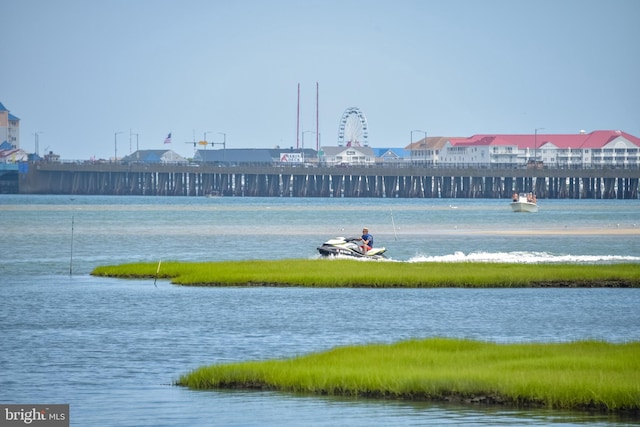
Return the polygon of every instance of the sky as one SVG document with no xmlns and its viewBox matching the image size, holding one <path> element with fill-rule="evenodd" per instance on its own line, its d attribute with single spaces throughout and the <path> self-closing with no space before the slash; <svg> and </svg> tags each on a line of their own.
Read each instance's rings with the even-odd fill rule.
<svg viewBox="0 0 640 427">
<path fill-rule="evenodd" d="M 413 140 L 428 136 L 462 137 L 483 134 L 545 134 L 566 134 L 597 130 L 621 130 L 640 137 L 640 0 L 193 0 L 0 0 L 4 41 L 0 63 L 0 101 L 20 122 L 20 147 L 34 153 L 37 133 L 39 155 L 52 150 L 66 160 L 121 157 L 139 149 L 170 149 L 188 158 L 194 155 L 193 141 L 226 142 L 226 148 L 264 148 L 301 146 L 301 136 L 297 134 L 298 84 L 300 88 L 300 130 L 305 136 L 305 148 L 315 148 L 317 126 L 321 145 L 337 146 L 339 122 L 346 109 L 356 106 L 366 116 L 371 147 L 406 147 Z M 172 144 L 163 144 L 169 132 L 172 136 Z M 316 82 L 319 90 L 316 124 Z"/>
</svg>

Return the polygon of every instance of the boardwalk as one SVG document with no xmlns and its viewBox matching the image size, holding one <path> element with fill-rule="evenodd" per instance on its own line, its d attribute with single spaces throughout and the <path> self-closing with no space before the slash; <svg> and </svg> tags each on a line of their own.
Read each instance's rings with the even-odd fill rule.
<svg viewBox="0 0 640 427">
<path fill-rule="evenodd" d="M 209 195 L 252 197 L 387 197 L 410 198 L 510 198 L 513 192 L 532 192 L 542 198 L 637 199 L 640 174 L 639 169 L 510 169 L 407 167 L 269 167 L 265 166 L 223 167 L 200 165 L 159 165 L 85 164 L 43 163 L 30 166 L 27 173 L 19 174 L 19 192 L 27 194 L 122 195 L 204 196 Z"/>
</svg>

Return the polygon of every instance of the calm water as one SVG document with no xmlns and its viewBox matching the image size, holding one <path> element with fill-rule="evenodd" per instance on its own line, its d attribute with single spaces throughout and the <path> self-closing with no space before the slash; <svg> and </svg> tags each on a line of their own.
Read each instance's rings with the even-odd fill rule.
<svg viewBox="0 0 640 427">
<path fill-rule="evenodd" d="M 505 200 L 401 200 L 172 198 L 31 196 L 0 196 L 0 240 L 3 258 L 0 267 L 0 367 L 0 401 L 7 403 L 70 403 L 73 426 L 342 425 L 640 425 L 640 421 L 560 411 L 524 410 L 346 399 L 257 392 L 194 392 L 171 385 L 178 376 L 201 365 L 229 361 L 285 357 L 346 344 L 395 341 L 412 337 L 449 336 L 506 342 L 557 341 L 597 338 L 615 342 L 640 340 L 640 289 L 458 289 L 414 290 L 259 288 L 183 288 L 161 281 L 103 279 L 88 276 L 94 266 L 134 261 L 314 258 L 317 244 L 331 237 L 356 235 L 364 224 L 370 227 L 378 246 L 387 246 L 389 256 L 397 262 L 428 262 L 434 260 L 501 260 L 532 263 L 569 261 L 579 263 L 640 262 L 640 201 L 542 201 L 539 214 L 513 214 Z"/>
</svg>

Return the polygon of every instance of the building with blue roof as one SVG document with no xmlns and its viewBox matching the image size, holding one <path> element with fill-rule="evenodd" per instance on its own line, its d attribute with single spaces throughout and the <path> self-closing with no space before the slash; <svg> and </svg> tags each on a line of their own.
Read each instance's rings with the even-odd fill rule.
<svg viewBox="0 0 640 427">
<path fill-rule="evenodd" d="M 19 148 L 20 144 L 19 129 L 20 119 L 10 113 L 8 109 L 0 102 L 0 144 L 6 142 L 11 145 L 11 148 Z"/>
<path fill-rule="evenodd" d="M 411 155 L 410 151 L 403 148 L 372 148 L 375 154 L 376 162 L 385 163 L 405 162 L 409 160 Z"/>
</svg>

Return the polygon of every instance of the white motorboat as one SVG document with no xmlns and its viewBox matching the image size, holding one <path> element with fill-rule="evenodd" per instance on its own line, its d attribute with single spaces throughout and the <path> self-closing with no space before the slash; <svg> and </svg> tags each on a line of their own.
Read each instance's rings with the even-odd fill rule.
<svg viewBox="0 0 640 427">
<path fill-rule="evenodd" d="M 536 196 L 531 193 L 523 195 L 519 195 L 516 193 L 513 197 L 512 201 L 510 205 L 513 212 L 529 212 L 531 213 L 538 212 L 538 207 L 537 203 Z"/>
</svg>

